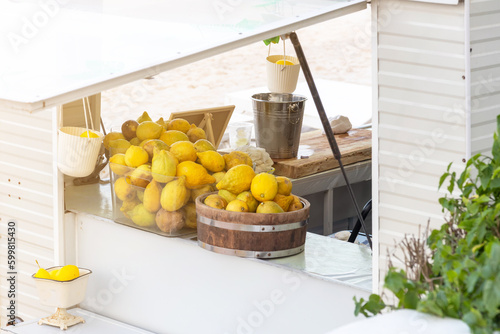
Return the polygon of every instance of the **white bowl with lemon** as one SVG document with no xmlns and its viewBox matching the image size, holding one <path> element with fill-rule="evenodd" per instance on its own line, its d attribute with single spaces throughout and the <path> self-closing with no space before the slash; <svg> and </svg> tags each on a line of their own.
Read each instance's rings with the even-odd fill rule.
<svg viewBox="0 0 500 334">
<path fill-rule="evenodd" d="M 46 324 L 59 327 L 64 329 L 85 320 L 80 317 L 74 316 L 66 312 L 66 308 L 76 305 L 84 300 L 88 279 L 92 271 L 88 269 L 82 268 L 72 265 L 58 266 L 45 269 L 41 268 L 31 276 L 35 279 L 35 283 L 38 293 L 40 303 L 47 306 L 57 307 L 56 313 L 39 321 L 39 324 Z"/>
</svg>

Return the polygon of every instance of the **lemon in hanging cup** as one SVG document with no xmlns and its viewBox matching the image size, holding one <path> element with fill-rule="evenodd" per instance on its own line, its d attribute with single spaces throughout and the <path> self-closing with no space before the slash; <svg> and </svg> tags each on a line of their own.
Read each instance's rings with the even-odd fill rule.
<svg viewBox="0 0 500 334">
<path fill-rule="evenodd" d="M 300 68 L 300 64 L 298 58 L 292 56 L 276 55 L 271 55 L 266 58 L 266 66 L 269 92 L 278 93 L 293 93 L 295 90 L 297 85 Z"/>
</svg>

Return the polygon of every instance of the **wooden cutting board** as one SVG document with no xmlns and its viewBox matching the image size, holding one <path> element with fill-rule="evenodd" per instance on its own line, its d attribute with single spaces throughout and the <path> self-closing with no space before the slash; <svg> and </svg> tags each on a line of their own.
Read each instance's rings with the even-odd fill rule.
<svg viewBox="0 0 500 334">
<path fill-rule="evenodd" d="M 304 133 L 301 136 L 299 151 L 296 158 L 288 159 L 274 159 L 275 175 L 285 176 L 291 178 L 298 178 L 335 168 L 339 166 L 338 162 L 334 157 L 327 139 L 326 135 L 322 134 L 322 130 L 318 130 Z M 372 131 L 365 129 L 354 129 L 345 134 L 335 135 L 342 157 L 342 162 L 344 166 L 358 162 L 371 159 L 371 138 Z"/>
</svg>

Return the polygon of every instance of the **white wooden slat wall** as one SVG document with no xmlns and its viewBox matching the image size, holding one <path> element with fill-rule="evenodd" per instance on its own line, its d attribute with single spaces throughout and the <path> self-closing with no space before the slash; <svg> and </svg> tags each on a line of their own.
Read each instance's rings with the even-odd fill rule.
<svg viewBox="0 0 500 334">
<path fill-rule="evenodd" d="M 395 243 L 403 238 L 405 233 L 418 233 L 421 225 L 422 232 L 430 218 L 431 227 L 439 227 L 444 220 L 438 200 L 444 194 L 438 191 L 438 181 L 450 162 L 454 162 L 457 169 L 462 168 L 466 152 L 466 111 L 465 48 L 464 4 L 446 5 L 394 0 L 372 1 L 378 22 L 376 47 L 378 55 L 377 69 L 378 93 L 377 105 L 378 141 L 377 145 L 379 169 L 374 188 L 378 196 L 379 280 L 382 284 L 387 268 L 387 251 L 393 251 Z"/>
<path fill-rule="evenodd" d="M 471 87 L 471 153 L 486 153 L 490 155 L 492 140 L 492 135 L 496 128 L 496 117 L 500 112 L 500 1 L 496 0 L 471 0 L 470 5 L 470 37 Z"/>
<path fill-rule="evenodd" d="M 31 275 L 38 269 L 34 259 L 39 261 L 42 266 L 49 267 L 55 264 L 54 222 L 57 218 L 54 213 L 55 194 L 54 187 L 55 182 L 53 160 L 53 117 L 55 117 L 55 108 L 31 114 L 24 112 L 5 110 L 0 110 L 0 261 L 0 276 L 2 280 L 0 287 L 0 304 L 2 308 L 0 323 L 5 326 L 7 320 L 5 307 L 9 301 L 5 279 L 7 271 L 7 241 L 6 234 L 8 221 L 14 219 L 17 224 L 16 270 L 18 274 L 16 301 L 17 315 L 26 320 L 48 314 L 53 309 L 40 305 Z"/>
</svg>

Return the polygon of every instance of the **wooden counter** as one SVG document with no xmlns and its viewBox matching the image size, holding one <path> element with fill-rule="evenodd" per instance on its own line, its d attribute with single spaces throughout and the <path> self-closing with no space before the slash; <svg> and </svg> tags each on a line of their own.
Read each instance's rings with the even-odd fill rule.
<svg viewBox="0 0 500 334">
<path fill-rule="evenodd" d="M 287 159 L 274 159 L 275 175 L 287 176 L 294 179 L 314 174 L 335 168 L 339 166 L 338 162 L 334 157 L 326 136 L 321 130 L 302 133 L 297 158 Z M 354 129 L 345 134 L 335 135 L 341 153 L 343 165 L 347 165 L 371 159 L 371 130 L 365 129 Z"/>
</svg>

